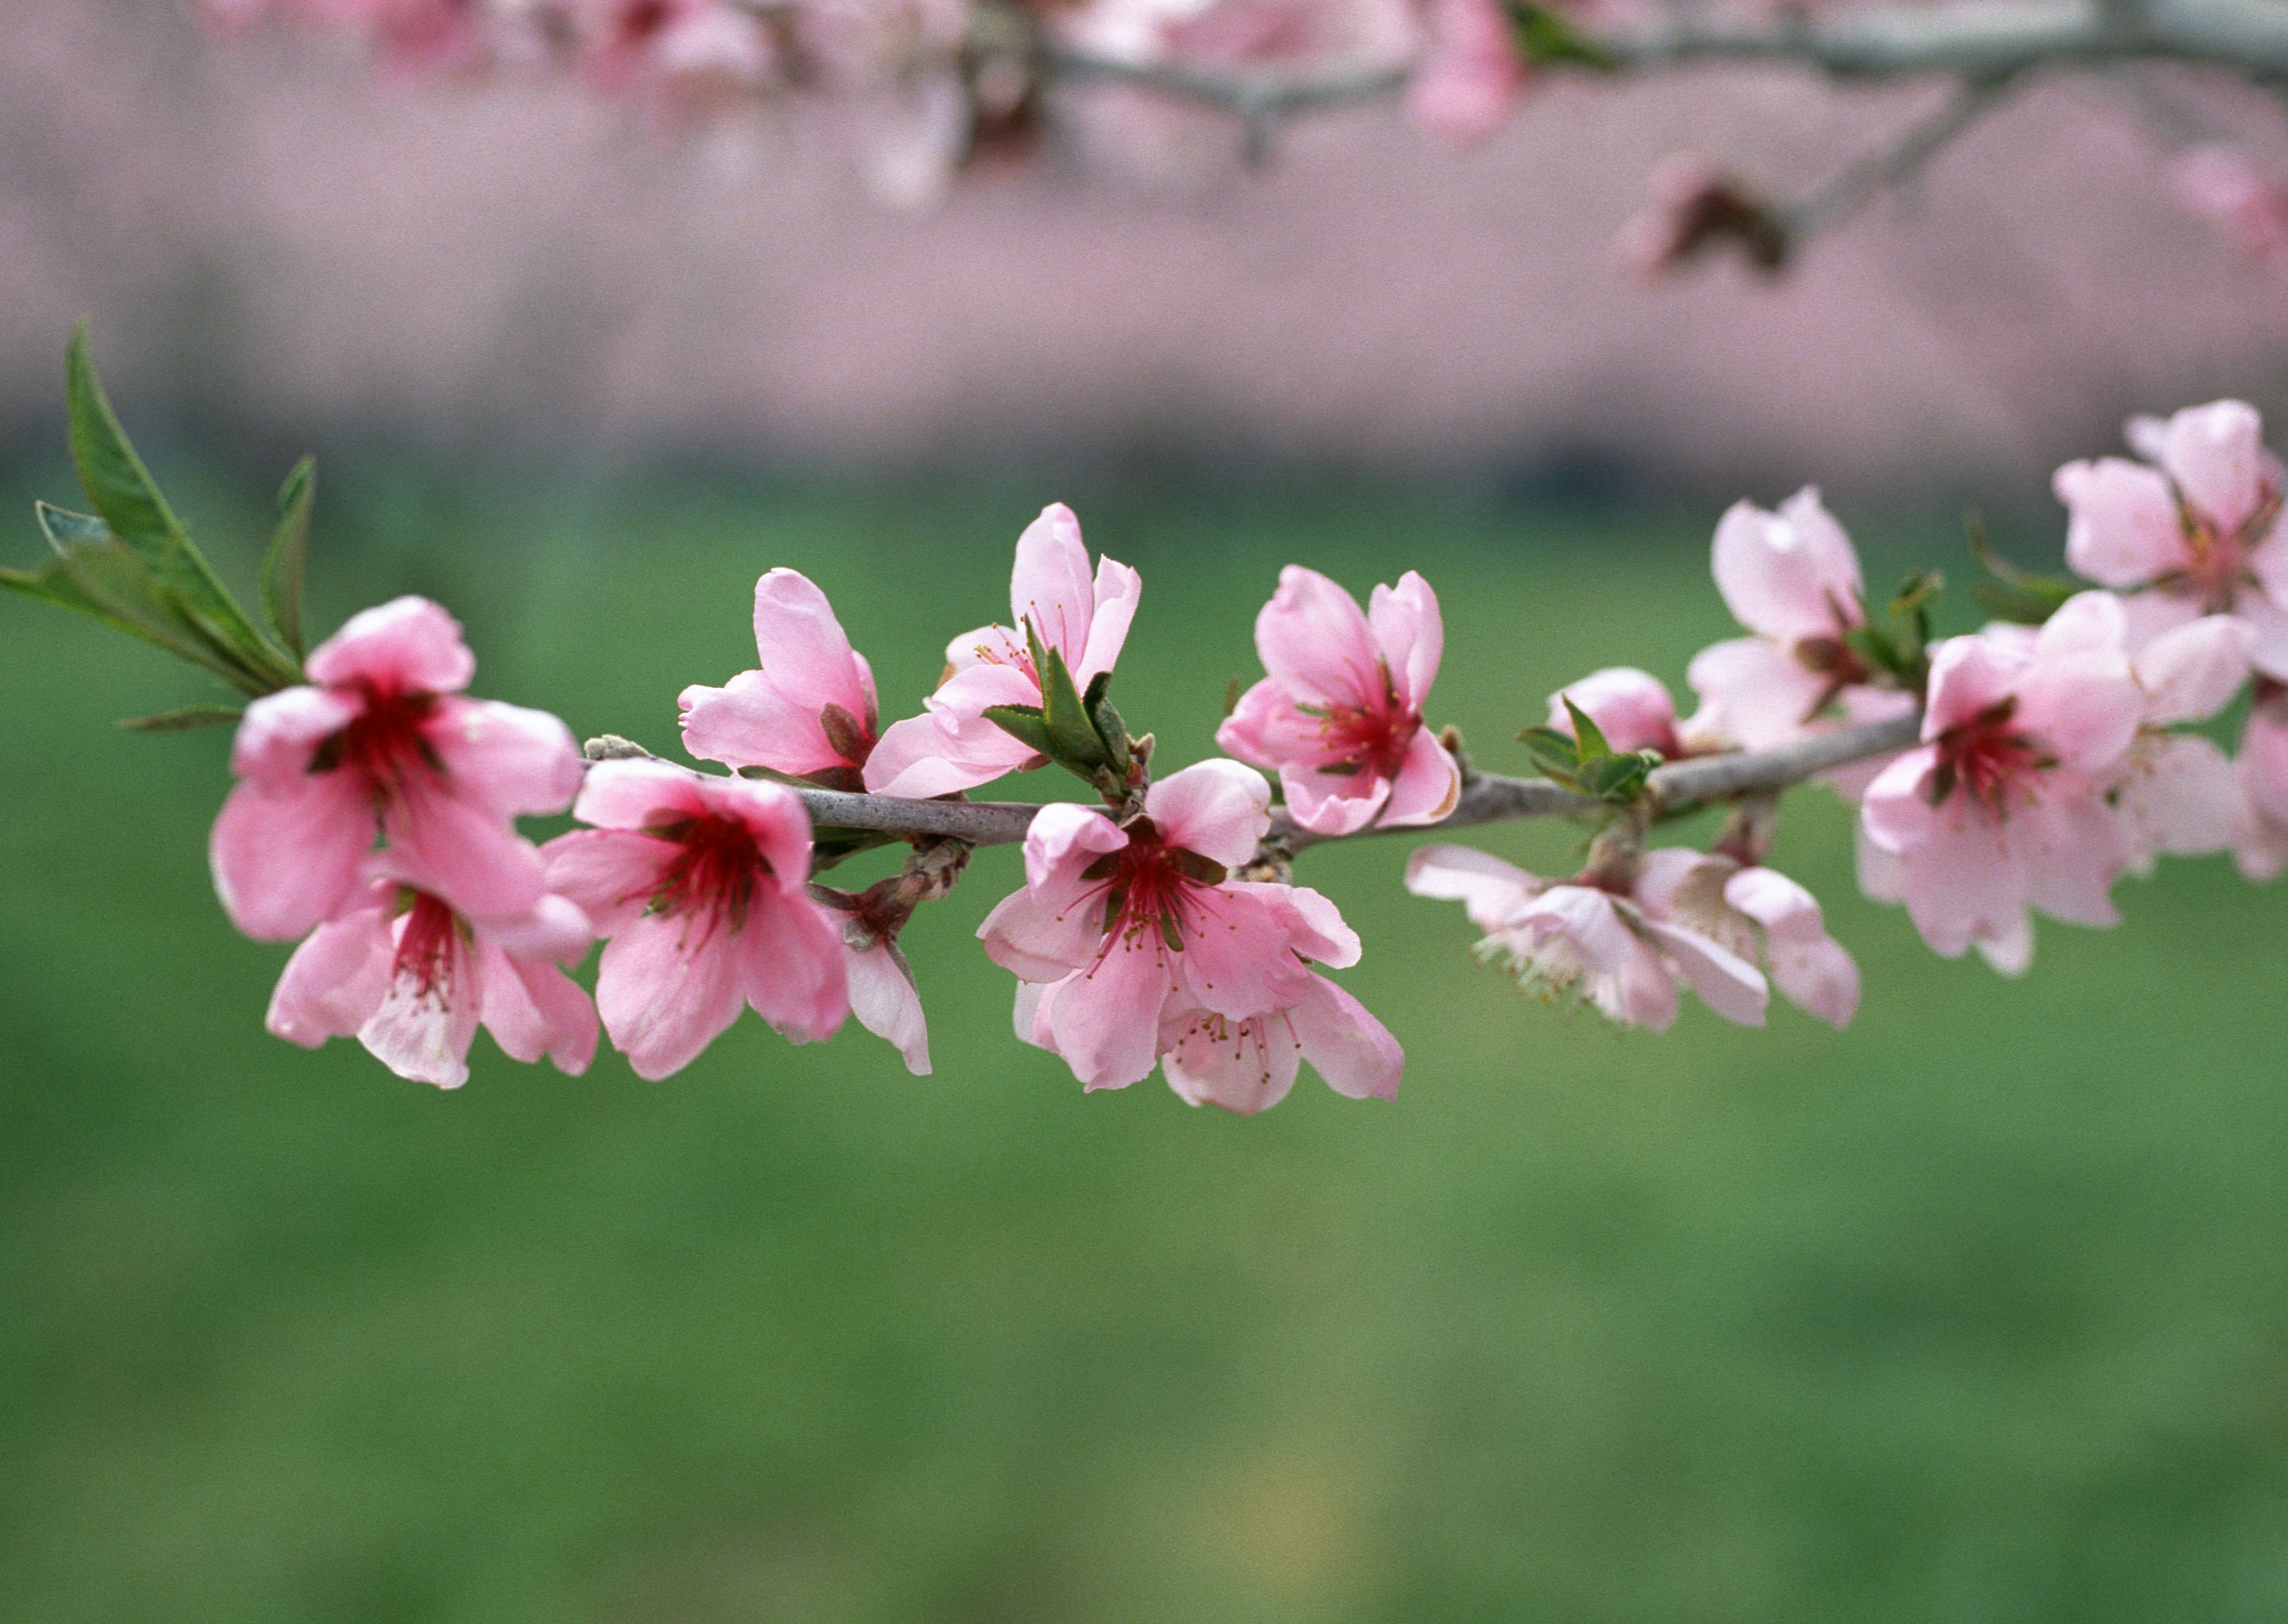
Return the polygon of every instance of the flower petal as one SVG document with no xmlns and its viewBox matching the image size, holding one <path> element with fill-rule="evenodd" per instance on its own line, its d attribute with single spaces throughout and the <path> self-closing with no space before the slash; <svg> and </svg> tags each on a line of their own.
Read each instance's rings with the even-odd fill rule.
<svg viewBox="0 0 2288 1624">
<path fill-rule="evenodd" d="M 1402 1049 L 1382 1024 L 1351 994 L 1326 978 L 1313 975 L 1305 995 L 1286 1013 L 1286 1019 L 1301 1045 L 1303 1056 L 1331 1089 L 1348 1097 L 1396 1099 L 1405 1062 Z"/>
<path fill-rule="evenodd" d="M 734 1022 L 743 1003 L 735 936 L 726 922 L 712 914 L 644 914 L 622 927 L 607 946 L 600 961 L 596 1001 L 603 1026 L 639 1077 L 660 1080 L 681 1069 Z"/>
<path fill-rule="evenodd" d="M 2181 566 L 2185 545 L 2175 502 L 2165 476 L 2154 469 L 2120 458 L 2068 463 L 2053 475 L 2053 491 L 2070 513 L 2065 552 L 2068 564 L 2077 574 L 2120 590 L 2141 586 Z"/>
<path fill-rule="evenodd" d="M 247 778 L 233 788 L 217 820 L 211 836 L 211 868 L 221 902 L 237 929 L 258 939 L 290 939 L 309 931 L 333 912 L 351 892 L 377 836 L 377 823 L 361 779 L 346 772 L 311 773 L 274 783 Z"/>
<path fill-rule="evenodd" d="M 889 1042 L 900 1053 L 910 1074 L 929 1075 L 931 1069 L 926 1017 L 907 963 L 893 939 L 882 938 L 864 950 L 846 947 L 845 959 L 850 1011 L 865 1029 Z"/>
<path fill-rule="evenodd" d="M 1292 565 L 1283 568 L 1278 587 L 1256 620 L 1256 645 L 1265 669 L 1302 702 L 1365 708 L 1383 700 L 1382 654 L 1355 600 L 1337 583 L 1315 571 Z"/>
<path fill-rule="evenodd" d="M 1442 659 L 1442 615 L 1434 592 L 1418 572 L 1405 571 L 1394 587 L 1378 584 L 1370 591 L 1368 615 L 1370 630 L 1392 676 L 1401 707 L 1417 713 L 1423 708 Z"/>
<path fill-rule="evenodd" d="M 1154 783 L 1147 791 L 1144 809 L 1168 843 L 1235 869 L 1253 860 L 1259 843 L 1269 828 L 1270 787 L 1259 772 L 1232 760 L 1209 757 Z"/>
<path fill-rule="evenodd" d="M 361 684 L 388 693 L 448 693 L 464 689 L 474 674 L 474 660 L 463 639 L 460 625 L 440 606 L 419 597 L 407 596 L 357 614 L 312 652 L 304 667 L 312 681 L 324 685 Z"/>
<path fill-rule="evenodd" d="M 823 1041 L 839 1028 L 848 1011 L 846 958 L 838 929 L 807 896 L 778 892 L 759 888 L 745 918 L 735 933 L 741 987 L 749 1004 L 783 1036 L 795 1042 Z"/>
<path fill-rule="evenodd" d="M 1547 886 L 1548 883 L 1493 855 L 1466 846 L 1436 843 L 1418 849 L 1409 860 L 1404 880 L 1407 890 L 1418 896 L 1463 901 L 1471 922 L 1485 932 L 1497 930 Z"/>
</svg>

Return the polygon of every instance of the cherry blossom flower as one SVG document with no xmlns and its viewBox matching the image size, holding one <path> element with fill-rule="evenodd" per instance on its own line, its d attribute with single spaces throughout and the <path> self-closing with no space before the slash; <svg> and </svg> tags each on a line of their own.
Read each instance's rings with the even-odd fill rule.
<svg viewBox="0 0 2288 1624">
<path fill-rule="evenodd" d="M 950 674 L 927 701 L 926 714 L 898 722 L 885 731 L 865 765 L 865 786 L 874 793 L 920 798 L 964 790 L 1039 762 L 1031 749 L 984 716 L 989 708 L 1013 705 L 1038 708 L 1044 703 L 1040 673 L 1035 670 L 1024 630 L 1029 626 L 1045 649 L 1059 653 L 1078 690 L 1114 667 L 1140 597 L 1140 579 L 1133 569 L 1108 558 L 1099 561 L 1092 579 L 1077 519 L 1061 503 L 1045 508 L 1018 540 L 1011 592 L 1013 628 L 995 624 L 957 637 L 947 648 Z"/>
<path fill-rule="evenodd" d="M 1495 0 L 1430 0 L 1426 11 L 1430 40 L 1408 83 L 1405 106 L 1409 115 L 1422 127 L 1457 143 L 1474 143 L 1492 135 L 1506 123 L 1526 89 L 1530 74 L 1518 47 L 1512 19 Z"/>
<path fill-rule="evenodd" d="M 1322 834 L 1348 834 L 1375 822 L 1388 827 L 1435 823 L 1453 810 L 1460 792 L 1459 765 L 1426 726 L 1421 714 L 1442 654 L 1442 623 L 1435 595 L 1418 573 L 1407 572 L 1394 587 L 1377 585 L 1365 614 L 1337 583 L 1308 568 L 1290 565 L 1256 622 L 1256 645 L 1268 676 L 1248 690 L 1216 735 L 1221 747 L 1249 763 L 1277 770 L 1289 812 L 1302 827 Z"/>
<path fill-rule="evenodd" d="M 2125 651 L 2125 617 L 2118 598 L 2093 590 L 2070 598 L 2039 630 L 2005 624 L 1941 644 L 1934 651 L 1920 746 L 1897 757 L 1868 788 L 1862 810 L 1861 884 L 1876 900 L 1903 901 L 1926 942 L 1942 956 L 1957 956 L 1974 944 L 1997 969 L 2015 975 L 2031 961 L 2030 908 L 2071 923 L 2105 926 L 2117 922 L 2109 888 L 2135 852 L 2108 801 L 2148 704 Z"/>
<path fill-rule="evenodd" d="M 1791 246 L 1785 226 L 1769 204 L 1734 176 L 1723 172 L 1699 153 L 1674 153 L 1656 165 L 1648 178 L 1649 204 L 1623 224 L 1614 247 L 1625 264 L 1645 275 L 1655 275 L 1675 269 L 1728 242 L 1737 247 L 1752 265 L 1768 273 L 1782 267 Z"/>
<path fill-rule="evenodd" d="M 2260 419 L 2253 408 L 2233 400 L 2178 412 L 2169 419 L 2137 418 L 2129 424 L 2128 438 L 2147 463 L 2110 457 L 2068 463 L 2054 476 L 2054 490 L 2070 514 L 2065 555 L 2073 569 L 2127 596 L 2127 643 L 2133 654 L 2156 635 L 2208 614 L 2228 614 L 2248 624 L 2252 636 L 2248 653 L 2256 668 L 2272 677 L 2288 677 L 2288 540 L 2277 525 L 2283 489 L 2283 466 L 2262 445 Z"/>
<path fill-rule="evenodd" d="M 1746 963 L 1763 965 L 1776 989 L 1804 1010 L 1839 1028 L 1849 1025 L 1862 993 L 1859 971 L 1851 955 L 1828 935 L 1818 900 L 1801 884 L 1764 866 L 1745 864 L 1724 852 L 1700 852 L 1686 848 L 1659 848 L 1643 854 L 1634 895 L 1648 917 L 1693 931 Z"/>
<path fill-rule="evenodd" d="M 442 899 L 385 875 L 367 883 L 296 949 L 276 986 L 266 1022 L 272 1034 L 312 1049 L 333 1036 L 353 1036 L 399 1076 L 454 1089 L 467 1081 L 467 1053 L 481 1023 L 511 1058 L 530 1064 L 544 1055 L 568 1075 L 585 1072 L 597 1045 L 598 1016 L 587 994 L 558 967 L 584 956 L 593 936 L 581 910 L 560 896 L 547 895 L 523 917 L 481 923 L 456 912 Z"/>
<path fill-rule="evenodd" d="M 844 933 L 845 964 L 851 1014 L 870 1032 L 895 1047 L 911 1075 L 929 1075 L 932 1070 L 926 1018 L 909 964 L 893 935 L 878 935 L 862 943 L 853 940 L 847 925 Z"/>
<path fill-rule="evenodd" d="M 355 886 L 377 836 L 386 835 L 395 860 L 411 881 L 471 918 L 513 917 L 536 907 L 544 891 L 538 854 L 512 829 L 514 817 L 562 812 L 580 788 L 581 757 L 563 723 L 537 710 L 460 697 L 474 669 L 457 622 L 434 603 L 409 596 L 357 614 L 311 654 L 305 667 L 313 685 L 290 687 L 250 704 L 234 745 L 232 767 L 239 778 L 214 826 L 210 853 L 218 894 L 237 927 L 259 939 L 290 939 L 331 915 Z"/>
<path fill-rule="evenodd" d="M 1343 967 L 1357 961 L 1360 944 L 1331 903 L 1311 889 L 1229 879 L 1229 871 L 1251 860 L 1268 825 L 1269 788 L 1259 774 L 1235 762 L 1212 758 L 1180 771 L 1148 789 L 1141 814 L 1123 827 L 1088 807 L 1054 804 L 1035 816 L 1025 844 L 1027 884 L 995 907 L 978 931 L 990 958 L 1019 977 L 1018 1034 L 1061 1055 L 1088 1089 L 1124 1087 L 1145 1077 L 1164 1054 L 1177 1053 L 1178 1091 L 1246 1110 L 1268 1103 L 1291 1076 L 1293 1046 L 1339 1091 L 1387 1096 L 1396 1086 L 1395 1046 L 1355 1002 L 1331 996 L 1307 963 Z M 1264 1062 L 1260 1077 L 1241 1089 L 1250 1054 Z M 1211 1052 L 1227 1040 L 1236 1047 L 1228 1060 Z"/>
<path fill-rule="evenodd" d="M 1713 1011 L 1737 1025 L 1762 1026 L 1769 992 L 1764 975 L 1744 958 L 1701 931 L 1656 915 L 1636 894 L 1588 883 L 1553 883 L 1474 848 L 1434 844 L 1418 850 L 1409 861 L 1405 884 L 1416 895 L 1462 901 L 1472 923 L 1487 934 L 1477 948 L 1481 958 L 1503 964 L 1523 986 L 1550 998 L 1578 998 L 1593 1004 L 1616 1024 L 1664 1031 L 1677 1018 L 1679 984 L 1689 985 Z"/>
<path fill-rule="evenodd" d="M 2288 186 L 2254 163 L 2245 153 L 2230 147 L 2210 144 L 2184 152 L 2166 164 L 2164 176 L 2179 201 L 2191 211 L 2211 221 L 2248 254 L 2276 274 L 2288 273 Z"/>
<path fill-rule="evenodd" d="M 572 811 L 589 828 L 560 836 L 544 848 L 550 887 L 582 907 L 608 942 L 600 962 L 597 999 L 604 1026 L 640 1077 L 661 1079 L 680 1069 L 734 1021 L 743 1002 L 794 1042 L 822 1040 L 839 1028 L 848 1008 L 845 961 L 838 929 L 806 893 L 811 831 L 799 798 L 781 784 L 699 776 L 655 760 L 625 759 L 595 763 Z"/>
<path fill-rule="evenodd" d="M 737 674 L 723 687 L 692 685 L 679 699 L 685 746 L 694 757 L 735 767 L 760 767 L 846 792 L 863 788 L 862 772 L 879 732 L 875 685 L 868 662 L 853 650 L 823 592 L 793 569 L 777 568 L 761 576 L 756 586 L 754 623 L 759 669 Z"/>
<path fill-rule="evenodd" d="M 614 95 L 663 94 L 687 99 L 710 90 L 756 85 L 769 77 L 775 65 L 770 36 L 757 15 L 720 0 L 575 0 L 572 20 L 580 39 L 584 67 L 599 89 Z"/>
</svg>

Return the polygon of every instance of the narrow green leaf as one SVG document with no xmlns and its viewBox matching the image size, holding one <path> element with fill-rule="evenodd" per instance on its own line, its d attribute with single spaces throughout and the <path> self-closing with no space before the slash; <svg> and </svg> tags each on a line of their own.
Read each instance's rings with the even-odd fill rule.
<svg viewBox="0 0 2288 1624">
<path fill-rule="evenodd" d="M 1054 759 L 1054 749 L 1041 711 L 1033 707 L 1019 706 L 989 707 L 982 714 L 990 721 L 1040 755 Z"/>
<path fill-rule="evenodd" d="M 1087 779 L 1108 764 L 1109 757 L 1058 649 L 1046 649 L 1045 663 L 1039 669 L 1044 701 L 1041 716 L 1053 747 L 1049 753 L 1061 764 Z"/>
<path fill-rule="evenodd" d="M 314 457 L 304 456 L 290 473 L 277 498 L 280 519 L 262 567 L 261 595 L 265 616 L 284 647 L 298 661 L 306 654 L 303 608 L 308 539 L 315 492 Z"/>
<path fill-rule="evenodd" d="M 1585 766 L 1583 775 L 1583 787 L 1598 798 L 1611 802 L 1625 802 L 1636 797 L 1654 764 L 1643 752 L 1633 752 L 1608 756 Z"/>
<path fill-rule="evenodd" d="M 1577 759 L 1583 765 L 1612 756 L 1612 748 L 1594 721 L 1568 696 L 1563 696 L 1564 705 L 1574 725 Z"/>
<path fill-rule="evenodd" d="M 1537 64 L 1562 63 L 1609 72 L 1619 65 L 1615 56 L 1578 32 L 1564 13 L 1553 7 L 1522 0 L 1511 0 L 1506 8 L 1518 49 L 1529 61 Z"/>
<path fill-rule="evenodd" d="M 235 672 L 234 684 L 256 695 L 298 683 L 299 667 L 261 634 L 214 574 L 130 443 L 96 376 L 83 322 L 74 333 L 66 358 L 70 448 L 83 488 L 109 530 L 146 567 L 151 582 L 137 597 Z"/>
<path fill-rule="evenodd" d="M 115 537 L 100 520 L 38 503 L 36 511 L 52 548 L 52 557 L 36 570 L 0 569 L 0 585 L 91 616 L 199 666 L 251 695 L 268 690 L 250 686 L 242 668 L 217 651 L 154 597 L 149 574 L 141 559 Z"/>
<path fill-rule="evenodd" d="M 117 725 L 129 730 L 156 733 L 188 731 L 212 726 L 237 724 L 244 715 L 242 708 L 211 705 L 199 705 L 136 717 L 121 719 Z"/>
</svg>

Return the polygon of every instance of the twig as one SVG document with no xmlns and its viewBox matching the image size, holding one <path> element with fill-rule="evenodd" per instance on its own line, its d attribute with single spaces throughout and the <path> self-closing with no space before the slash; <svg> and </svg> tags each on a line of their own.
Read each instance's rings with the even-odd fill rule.
<svg viewBox="0 0 2288 1624">
<path fill-rule="evenodd" d="M 1936 113 L 1908 130 L 1892 147 L 1855 163 L 1799 202 L 1781 205 L 1775 211 L 1787 237 L 1794 242 L 1813 232 L 1847 220 L 1880 194 L 1914 177 L 1939 151 L 1991 108 L 2009 86 L 2006 79 L 1961 83 Z"/>
</svg>

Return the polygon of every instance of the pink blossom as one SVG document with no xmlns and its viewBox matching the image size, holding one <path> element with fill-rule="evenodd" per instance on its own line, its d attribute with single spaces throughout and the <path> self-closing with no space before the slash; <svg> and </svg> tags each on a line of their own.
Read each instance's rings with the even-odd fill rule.
<svg viewBox="0 0 2288 1624">
<path fill-rule="evenodd" d="M 1623 224 L 1614 247 L 1625 264 L 1645 275 L 1654 275 L 1680 267 L 1712 249 L 1727 244 L 1736 246 L 1753 266 L 1768 273 L 1780 269 L 1791 246 L 1784 223 L 1767 202 L 1734 177 L 1720 170 L 1701 154 L 1673 154 L 1656 166 L 1648 179 L 1649 204 Z"/>
<path fill-rule="evenodd" d="M 1395 1047 L 1355 1002 L 1331 995 L 1307 963 L 1346 966 L 1357 961 L 1360 943 L 1329 900 L 1307 888 L 1230 880 L 1229 871 L 1251 860 L 1268 825 L 1268 784 L 1236 762 L 1209 759 L 1150 786 L 1141 814 L 1123 828 L 1089 807 L 1052 804 L 1035 817 L 1026 841 L 1027 884 L 999 903 L 978 931 L 991 959 L 1020 977 L 1019 1034 L 1060 1054 L 1088 1088 L 1124 1087 L 1145 1077 L 1164 1054 L 1177 1053 L 1178 1091 L 1243 1109 L 1269 1103 L 1278 1076 L 1291 1078 L 1291 1042 L 1339 1089 L 1387 1095 L 1396 1088 Z M 1237 1087 L 1250 1054 L 1265 1060 L 1257 1083 Z M 1229 1061 L 1210 1052 L 1227 1039 L 1236 1046 Z"/>
<path fill-rule="evenodd" d="M 602 761 L 591 767 L 573 814 L 593 828 L 562 836 L 544 848 L 550 887 L 580 905 L 608 941 L 600 962 L 597 999 L 604 1026 L 640 1076 L 658 1080 L 679 1070 L 734 1021 L 743 1002 L 794 1042 L 821 1040 L 838 1030 L 848 1009 L 845 961 L 838 929 L 806 893 L 811 830 L 800 800 L 784 786 L 761 781 L 709 778 L 648 759 Z"/>
<path fill-rule="evenodd" d="M 2131 444 L 2149 463 L 2112 457 L 2068 463 L 2054 476 L 2054 489 L 2070 513 L 2065 554 L 2075 571 L 2128 595 L 2127 641 L 2133 653 L 2157 634 L 2208 614 L 2229 614 L 2250 628 L 2250 659 L 2267 676 L 2288 677 L 2288 538 L 2276 525 L 2284 487 L 2282 464 L 2262 446 L 2260 415 L 2244 401 L 2223 400 L 2179 412 L 2166 421 L 2140 417 L 2128 425 Z"/>
<path fill-rule="evenodd" d="M 268 14 L 303 26 L 339 30 L 363 39 L 391 68 L 409 74 L 444 73 L 468 67 L 477 59 L 486 45 L 483 12 L 469 0 L 207 0 L 203 10 L 226 27 L 247 27 Z"/>
<path fill-rule="evenodd" d="M 1256 623 L 1256 645 L 1268 676 L 1248 690 L 1216 736 L 1220 746 L 1248 762 L 1278 771 L 1288 810 L 1300 826 L 1323 834 L 1347 834 L 1377 822 L 1385 827 L 1435 823 L 1452 811 L 1460 792 L 1459 765 L 1424 725 L 1422 711 L 1442 654 L 1442 622 L 1434 592 L 1417 573 L 1406 572 L 1394 588 L 1378 584 L 1364 614 L 1348 593 L 1318 572 L 1290 565 Z"/>
<path fill-rule="evenodd" d="M 1650 674 L 1634 668 L 1609 668 L 1591 674 L 1549 697 L 1547 726 L 1571 738 L 1575 727 L 1566 701 L 1585 713 L 1617 753 L 1652 749 L 1670 761 L 1694 753 L 1679 736 L 1673 700 L 1664 684 Z"/>
<path fill-rule="evenodd" d="M 1748 963 L 1764 965 L 1777 990 L 1806 1011 L 1839 1028 L 1848 1025 L 1855 1013 L 1861 992 L 1860 974 L 1849 953 L 1828 935 L 1818 900 L 1802 885 L 1767 867 L 1743 864 L 1731 855 L 1664 847 L 1645 853 L 1633 894 L 1648 916 L 1691 930 Z"/>
<path fill-rule="evenodd" d="M 2101 926 L 2117 923 L 2109 888 L 2135 853 L 2105 796 L 2121 772 L 2148 705 L 2125 651 L 2125 617 L 2120 600 L 2105 592 L 2084 592 L 2067 601 L 2039 630 L 2004 625 L 1940 644 L 1934 651 L 1920 747 L 1900 755 L 1869 788 L 1862 808 L 1862 883 L 1877 900 L 1903 901 L 1927 945 L 1944 956 L 1957 956 L 1974 944 L 1997 968 L 2015 974 L 2031 960 L 2030 907 L 2067 922 Z"/>
<path fill-rule="evenodd" d="M 851 1014 L 869 1031 L 898 1050 L 910 1074 L 929 1075 L 932 1070 L 926 1018 L 909 964 L 893 935 L 870 936 L 863 941 L 854 940 L 849 925 L 844 927 L 845 963 Z"/>
<path fill-rule="evenodd" d="M 377 836 L 386 835 L 394 860 L 412 882 L 471 918 L 510 917 L 531 912 L 544 891 L 536 852 L 512 831 L 514 817 L 562 812 L 580 788 L 581 757 L 563 723 L 537 710 L 460 697 L 474 669 L 457 622 L 435 604 L 410 596 L 359 614 L 311 654 L 305 668 L 313 683 L 255 700 L 239 727 L 231 764 L 239 779 L 216 821 L 210 850 L 214 877 L 224 906 L 240 930 L 264 940 L 295 938 L 331 915 L 355 886 Z"/>
<path fill-rule="evenodd" d="M 2246 793 L 2232 763 L 2213 741 L 2197 734 L 2169 732 L 2171 724 L 2205 721 L 2231 701 L 2249 677 L 2247 627 L 2234 617 L 2213 614 L 2159 634 L 2145 644 L 2133 661 L 2133 672 L 2145 698 L 2140 728 L 2110 786 L 2110 796 L 2132 849 L 2131 866 L 2137 873 L 2149 872 L 2155 854 L 2202 855 L 2229 847 L 2246 820 Z"/>
<path fill-rule="evenodd" d="M 1430 44 L 1408 82 L 1406 111 L 1418 124 L 1451 141 L 1466 144 L 1482 140 L 1503 127 L 1523 94 L 1529 79 L 1529 67 L 1519 51 L 1512 20 L 1496 0 L 1430 0 L 1426 9 Z"/>
<path fill-rule="evenodd" d="M 1696 929 L 1655 915 L 1636 895 L 1581 882 L 1553 883 L 1473 848 L 1434 844 L 1410 858 L 1405 883 L 1417 895 L 1462 901 L 1472 923 L 1487 934 L 1477 948 L 1482 958 L 1500 963 L 1525 986 L 1548 997 L 1585 999 L 1617 1024 L 1664 1031 L 1678 1015 L 1677 986 L 1688 984 L 1714 1012 L 1739 1025 L 1762 1026 L 1769 991 L 1762 973 L 1734 951 Z"/>
<path fill-rule="evenodd" d="M 597 1042 L 598 1018 L 587 994 L 557 968 L 584 956 L 592 934 L 582 911 L 561 897 L 548 895 L 523 918 L 484 923 L 470 920 L 433 895 L 383 876 L 369 882 L 297 947 L 278 983 L 266 1022 L 272 1034 L 313 1049 L 332 1036 L 353 1036 L 400 1076 L 454 1089 L 467 1080 L 467 1053 L 480 1023 L 491 1031 L 504 1052 L 529 1064 L 545 1054 L 562 1071 L 576 1076 L 588 1067 Z"/>
<path fill-rule="evenodd" d="M 670 91 L 682 95 L 709 88 L 751 85 L 765 80 L 775 66 L 770 37 L 758 17 L 722 0 L 576 0 L 572 12 L 586 70 L 597 87 L 611 95 Z"/>
<path fill-rule="evenodd" d="M 823 593 L 799 573 L 781 567 L 762 575 L 756 586 L 754 620 L 759 669 L 737 674 L 725 687 L 687 686 L 679 699 L 685 746 L 694 757 L 737 767 L 760 767 L 839 790 L 862 789 L 862 772 L 878 733 L 877 695 L 870 667 L 852 647 Z"/>
<path fill-rule="evenodd" d="M 950 675 L 927 701 L 926 714 L 898 722 L 885 731 L 865 766 L 866 787 L 874 793 L 922 798 L 967 789 L 1038 762 L 1031 749 L 986 717 L 986 709 L 1008 704 L 1037 708 L 1044 702 L 1040 674 L 1034 669 L 1024 630 L 1029 625 L 1045 648 L 1059 653 L 1078 690 L 1114 667 L 1140 597 L 1140 579 L 1133 569 L 1108 558 L 1100 560 L 1092 581 L 1087 553 L 1074 512 L 1061 503 L 1051 505 L 1021 535 L 1010 588 L 1013 626 L 989 625 L 957 638 L 947 648 Z"/>
</svg>

